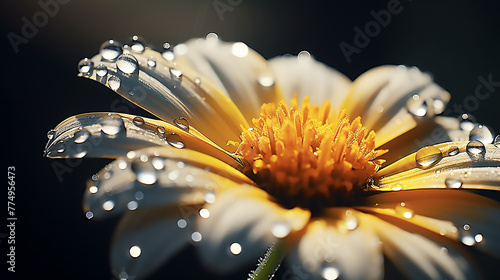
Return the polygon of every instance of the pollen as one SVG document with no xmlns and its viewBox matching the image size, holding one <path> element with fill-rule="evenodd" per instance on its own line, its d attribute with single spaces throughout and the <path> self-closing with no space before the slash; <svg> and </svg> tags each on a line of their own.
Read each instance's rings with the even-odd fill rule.
<svg viewBox="0 0 500 280">
<path fill-rule="evenodd" d="M 336 114 L 331 111 L 331 104 L 327 101 L 321 106 L 310 104 L 308 96 L 304 97 L 300 109 L 296 95 L 292 100 L 289 108 L 283 100 L 277 106 L 274 102 L 262 105 L 259 118 L 253 119 L 253 127 L 243 131 L 240 137 L 241 141 L 236 152 L 247 162 L 246 174 L 251 178 L 262 188 L 286 206 L 319 207 L 343 204 L 367 183 L 385 160 L 376 158 L 386 151 L 375 150 L 375 132 L 367 130 L 361 123 L 361 117 L 356 117 L 352 122 L 348 119 L 345 109 Z"/>
</svg>

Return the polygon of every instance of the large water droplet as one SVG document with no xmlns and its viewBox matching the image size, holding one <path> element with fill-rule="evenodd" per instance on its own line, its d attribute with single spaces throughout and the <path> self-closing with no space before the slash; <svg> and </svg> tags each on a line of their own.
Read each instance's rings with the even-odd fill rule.
<svg viewBox="0 0 500 280">
<path fill-rule="evenodd" d="M 110 61 L 114 61 L 118 56 L 122 54 L 122 49 L 119 43 L 113 40 L 109 40 L 101 45 L 100 52 L 101 55 L 103 59 Z"/>
<path fill-rule="evenodd" d="M 432 104 L 434 109 L 434 114 L 440 114 L 445 110 L 446 104 L 442 99 L 438 98 L 436 99 L 434 99 Z"/>
<path fill-rule="evenodd" d="M 87 58 L 83 58 L 78 64 L 78 69 L 81 74 L 88 76 L 92 74 L 93 68 L 94 63 Z"/>
<path fill-rule="evenodd" d="M 97 76 L 102 77 L 106 76 L 108 72 L 107 68 L 103 64 L 99 64 L 95 69 L 96 73 Z"/>
<path fill-rule="evenodd" d="M 179 118 L 174 119 L 174 124 L 179 128 L 187 132 L 189 131 L 189 122 L 186 118 L 182 117 L 177 117 Z"/>
<path fill-rule="evenodd" d="M 474 140 L 472 141 L 471 141 L 467 144 L 466 149 L 466 150 L 470 157 L 471 156 L 476 155 L 474 156 L 480 155 L 485 153 L 486 151 L 484 144 L 480 141 L 478 140 Z"/>
<path fill-rule="evenodd" d="M 137 180 L 138 181 L 143 184 L 149 185 L 154 184 L 157 180 L 157 172 L 156 168 L 149 162 L 150 161 L 138 160 L 137 159 L 132 162 L 131 167 L 134 172 L 135 172 Z"/>
<path fill-rule="evenodd" d="M 120 117 L 112 115 L 108 115 L 108 116 L 103 117 L 100 122 L 101 126 L 101 131 L 107 135 L 112 136 L 113 136 L 119 133 L 123 130 L 125 129 L 123 121 Z"/>
<path fill-rule="evenodd" d="M 167 143 L 176 148 L 178 148 L 180 149 L 185 147 L 185 145 L 183 141 L 182 140 L 181 136 L 180 136 L 177 134 L 174 133 L 167 135 L 166 138 Z"/>
<path fill-rule="evenodd" d="M 407 109 L 409 113 L 415 116 L 422 117 L 426 115 L 428 110 L 428 105 L 426 101 L 425 100 L 421 100 L 420 96 L 416 93 L 407 101 Z"/>
<path fill-rule="evenodd" d="M 469 136 L 469 140 L 478 140 L 484 143 L 492 143 L 493 141 L 493 134 L 489 128 L 484 125 L 480 124 L 479 124 L 474 126 L 474 127 L 470 132 Z"/>
<path fill-rule="evenodd" d="M 463 183 L 460 179 L 448 178 L 446 179 L 445 180 L 445 184 L 447 188 L 452 188 L 457 189 L 462 187 Z"/>
<path fill-rule="evenodd" d="M 129 43 L 129 45 L 131 50 L 137 53 L 141 53 L 144 52 L 145 48 L 145 43 L 144 39 L 136 35 L 133 35 Z"/>
<path fill-rule="evenodd" d="M 121 82 L 120 78 L 116 76 L 112 75 L 108 78 L 108 82 L 107 80 L 109 87 L 113 90 L 118 90 L 120 88 Z"/>
<path fill-rule="evenodd" d="M 443 157 L 443 155 L 439 148 L 432 146 L 426 146 L 417 151 L 415 158 L 417 165 L 422 168 L 427 168 L 432 166 L 438 163 Z"/>
<path fill-rule="evenodd" d="M 129 54 L 123 54 L 118 57 L 118 58 L 116 62 L 116 67 L 117 65 L 118 69 L 127 74 L 131 74 L 135 72 L 138 68 L 138 62 L 136 58 L 133 55 Z"/>
<path fill-rule="evenodd" d="M 134 200 L 133 200 L 128 203 L 127 204 L 127 208 L 132 211 L 137 209 L 138 207 L 138 202 Z"/>
</svg>

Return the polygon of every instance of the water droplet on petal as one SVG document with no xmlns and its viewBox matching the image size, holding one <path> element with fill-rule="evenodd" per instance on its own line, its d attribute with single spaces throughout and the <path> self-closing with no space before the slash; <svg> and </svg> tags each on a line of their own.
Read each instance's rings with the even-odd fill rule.
<svg viewBox="0 0 500 280">
<path fill-rule="evenodd" d="M 323 268 L 321 273 L 323 278 L 326 280 L 334 280 L 339 278 L 340 274 L 339 270 L 335 267 L 328 265 Z"/>
<path fill-rule="evenodd" d="M 460 151 L 458 147 L 456 146 L 451 146 L 450 148 L 449 146 L 448 152 L 448 156 L 453 156 L 457 155 Z"/>
<path fill-rule="evenodd" d="M 144 124 L 145 122 L 143 118 L 138 116 L 137 116 L 133 118 L 133 122 L 136 126 L 140 126 Z"/>
<path fill-rule="evenodd" d="M 157 180 L 157 171 L 155 167 L 148 161 L 145 162 L 139 159 L 138 161 L 137 159 L 132 162 L 131 167 L 134 172 L 136 175 L 137 181 L 138 181 L 143 184 L 149 185 L 154 184 Z"/>
<path fill-rule="evenodd" d="M 475 125 L 473 129 L 470 131 L 469 136 L 469 140 L 478 140 L 484 143 L 492 143 L 493 141 L 493 135 L 490 129 L 484 125 L 478 124 L 480 125 Z"/>
<path fill-rule="evenodd" d="M 413 217 L 414 213 L 411 209 L 409 209 L 404 206 L 405 204 L 402 203 L 402 204 L 396 207 L 395 210 L 397 214 L 402 216 L 407 219 L 409 219 Z"/>
<path fill-rule="evenodd" d="M 279 238 L 283 238 L 287 236 L 288 236 L 291 231 L 291 227 L 289 223 L 287 222 L 276 222 L 272 227 L 271 232 L 275 237 Z"/>
<path fill-rule="evenodd" d="M 297 57 L 300 63 L 301 62 L 306 62 L 311 60 L 311 55 L 308 51 L 304 50 L 302 51 L 300 51 Z"/>
<path fill-rule="evenodd" d="M 132 211 L 137 209 L 138 207 L 138 202 L 134 200 L 130 201 L 127 205 L 127 207 L 129 210 L 133 210 Z"/>
<path fill-rule="evenodd" d="M 112 136 L 113 136 L 119 133 L 123 130 L 125 129 L 123 121 L 120 117 L 112 115 L 111 116 L 107 116 L 102 118 L 100 122 L 101 126 L 101 131 L 107 135 Z"/>
<path fill-rule="evenodd" d="M 133 245 L 135 246 L 130 247 L 129 252 L 130 256 L 133 258 L 138 258 L 141 254 L 141 248 L 139 246 Z"/>
<path fill-rule="evenodd" d="M 472 246 L 476 244 L 474 237 L 471 236 L 467 234 L 465 236 L 464 234 L 461 238 L 462 243 L 468 246 Z"/>
<path fill-rule="evenodd" d="M 476 121 L 474 117 L 472 115 L 464 113 L 459 118 L 459 125 L 462 130 L 467 131 L 471 131 L 474 127 L 474 122 Z"/>
<path fill-rule="evenodd" d="M 122 54 L 122 49 L 119 43 L 113 40 L 109 40 L 101 45 L 100 52 L 101 55 L 103 59 L 110 61 L 114 61 L 118 56 Z"/>
<path fill-rule="evenodd" d="M 259 77 L 258 78 L 258 82 L 261 86 L 266 87 L 270 87 L 274 85 L 274 78 L 271 76 L 264 75 Z"/>
<path fill-rule="evenodd" d="M 185 147 L 185 145 L 181 137 L 177 134 L 173 133 L 168 135 L 167 134 L 166 139 L 167 143 L 176 148 L 178 148 L 180 149 Z"/>
<path fill-rule="evenodd" d="M 463 183 L 460 179 L 448 178 L 446 179 L 445 180 L 445 184 L 447 188 L 453 188 L 457 189 L 462 187 Z"/>
<path fill-rule="evenodd" d="M 92 219 L 94 216 L 93 212 L 89 211 L 88 210 L 85 214 L 85 215 L 87 219 Z"/>
<path fill-rule="evenodd" d="M 236 243 L 232 243 L 229 248 L 230 252 L 234 255 L 237 255 L 241 253 L 242 251 L 242 247 L 239 243 L 235 242 Z"/>
<path fill-rule="evenodd" d="M 149 59 L 147 59 L 147 65 L 151 67 L 156 67 L 156 60 L 155 60 L 151 58 Z"/>
<path fill-rule="evenodd" d="M 496 136 L 493 142 L 493 144 L 496 146 L 494 147 L 500 148 L 500 134 Z"/>
<path fill-rule="evenodd" d="M 187 132 L 189 131 L 189 122 L 186 118 L 182 117 L 177 117 L 179 118 L 174 119 L 174 124 L 179 128 Z"/>
<path fill-rule="evenodd" d="M 175 59 L 175 56 L 173 52 L 171 51 L 165 51 L 162 53 L 162 57 L 169 61 L 171 61 Z"/>
<path fill-rule="evenodd" d="M 112 75 L 108 78 L 108 82 L 107 80 L 109 87 L 113 90 L 118 90 L 120 88 L 121 82 L 120 78 L 116 76 Z"/>
<path fill-rule="evenodd" d="M 103 64 L 99 64 L 95 69 L 96 73 L 97 76 L 102 77 L 106 76 L 108 72 L 107 68 Z"/>
<path fill-rule="evenodd" d="M 417 165 L 421 168 L 427 168 L 432 166 L 438 163 L 443 157 L 443 155 L 439 148 L 432 146 L 426 146 L 417 151 L 415 158 Z"/>
<path fill-rule="evenodd" d="M 208 209 L 203 208 L 201 209 L 200 209 L 199 213 L 200 217 L 204 218 L 205 219 L 209 218 L 210 217 L 210 213 Z"/>
<path fill-rule="evenodd" d="M 422 117 L 426 115 L 428 110 L 428 106 L 426 101 L 425 100 L 421 100 L 420 96 L 416 93 L 407 101 L 407 109 L 409 113 L 415 116 Z"/>
<path fill-rule="evenodd" d="M 88 190 L 90 192 L 88 193 L 94 194 L 98 192 L 98 187 L 94 185 L 93 185 L 91 186 L 90 186 Z"/>
<path fill-rule="evenodd" d="M 108 200 L 103 203 L 102 208 L 106 211 L 111 211 L 114 207 L 115 205 L 113 201 L 112 200 Z"/>
<path fill-rule="evenodd" d="M 145 48 L 144 40 L 138 36 L 137 35 L 133 35 L 135 36 L 132 36 L 131 40 L 129 43 L 131 50 L 137 53 L 141 53 L 144 52 Z"/>
<path fill-rule="evenodd" d="M 86 75 L 88 76 L 92 74 L 93 68 L 93 62 L 88 59 L 89 58 L 83 58 L 78 64 L 78 69 L 81 74 Z"/>
<path fill-rule="evenodd" d="M 467 152 L 470 156 L 475 155 L 477 156 L 478 155 L 484 154 L 486 150 L 484 145 L 481 141 L 477 140 L 472 140 L 474 141 L 471 141 L 467 144 L 466 149 Z"/>
<path fill-rule="evenodd" d="M 167 131 L 166 130 L 164 126 L 158 126 L 157 128 L 157 132 L 161 134 L 163 134 Z"/>
<path fill-rule="evenodd" d="M 218 35 L 216 33 L 210 32 L 212 33 L 208 33 L 206 36 L 206 40 L 216 40 L 218 39 Z"/>
<path fill-rule="evenodd" d="M 116 64 L 117 68 L 123 72 L 123 73 L 130 74 L 134 73 L 138 68 L 139 67 L 137 59 L 132 55 L 130 54 L 123 54 L 118 57 Z"/>
<path fill-rule="evenodd" d="M 248 47 L 245 43 L 241 42 L 237 42 L 232 45 L 232 54 L 235 56 L 242 58 L 247 56 L 249 52 L 249 48 Z"/>
<path fill-rule="evenodd" d="M 179 70 L 174 68 L 169 68 L 169 71 L 172 79 L 177 81 L 181 81 L 182 77 L 182 71 Z"/>
<path fill-rule="evenodd" d="M 84 129 L 79 131 L 74 134 L 74 143 L 80 144 L 83 143 L 89 138 L 90 134 L 87 130 Z"/>
</svg>

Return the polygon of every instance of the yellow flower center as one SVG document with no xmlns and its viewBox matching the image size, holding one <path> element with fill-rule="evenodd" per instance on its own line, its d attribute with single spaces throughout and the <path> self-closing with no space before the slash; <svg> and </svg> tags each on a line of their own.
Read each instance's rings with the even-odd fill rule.
<svg viewBox="0 0 500 280">
<path fill-rule="evenodd" d="M 384 161 L 375 158 L 384 152 L 375 150 L 375 133 L 362 125 L 359 116 L 350 122 L 345 111 L 341 111 L 338 115 L 330 114 L 330 104 L 327 100 L 321 107 L 309 103 L 307 95 L 299 108 L 296 96 L 291 102 L 289 109 L 283 100 L 278 106 L 272 103 L 262 105 L 260 117 L 253 120 L 254 127 L 242 132 L 240 137 L 242 141 L 236 152 L 249 164 L 246 172 L 258 185 L 276 198 L 279 202 L 288 207 L 297 206 L 312 208 L 317 208 L 348 203 L 356 191 L 361 189 Z"/>
</svg>

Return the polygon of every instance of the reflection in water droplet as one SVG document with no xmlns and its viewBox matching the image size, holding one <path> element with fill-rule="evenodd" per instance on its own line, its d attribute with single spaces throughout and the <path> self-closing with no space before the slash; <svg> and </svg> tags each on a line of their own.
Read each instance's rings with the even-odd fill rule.
<svg viewBox="0 0 500 280">
<path fill-rule="evenodd" d="M 112 136 L 113 136 L 119 133 L 123 130 L 125 129 L 123 121 L 120 117 L 112 115 L 110 117 L 109 115 L 104 117 L 100 120 L 101 130 L 101 131 L 107 135 Z"/>
<path fill-rule="evenodd" d="M 181 129 L 187 132 L 189 131 L 189 121 L 185 118 L 183 117 L 179 117 L 174 120 L 174 124 Z"/>
<path fill-rule="evenodd" d="M 154 184 L 157 180 L 157 171 L 152 164 L 148 161 L 144 162 L 140 160 L 134 160 L 131 165 L 132 170 L 135 172 L 136 178 L 140 183 L 148 185 Z"/>
<path fill-rule="evenodd" d="M 200 242 L 202 240 L 202 236 L 201 233 L 197 232 L 193 232 L 191 236 L 191 239 L 195 242 Z"/>
<path fill-rule="evenodd" d="M 106 211 L 111 211 L 114 207 L 115 205 L 113 201 L 111 200 L 107 200 L 109 201 L 104 202 L 102 206 L 102 208 Z"/>
<path fill-rule="evenodd" d="M 94 216 L 93 212 L 89 211 L 88 210 L 85 214 L 85 215 L 87 219 L 92 219 Z"/>
<path fill-rule="evenodd" d="M 232 45 L 232 54 L 235 56 L 242 58 L 247 56 L 249 52 L 249 49 L 247 45 L 242 42 L 237 42 Z"/>
<path fill-rule="evenodd" d="M 115 60 L 118 56 L 122 54 L 122 48 L 121 48 L 119 43 L 113 40 L 109 40 L 101 45 L 100 52 L 101 56 L 106 60 L 111 61 Z"/>
<path fill-rule="evenodd" d="M 139 246 L 133 245 L 135 246 L 130 247 L 129 252 L 130 256 L 133 258 L 138 258 L 141 254 L 141 248 Z"/>
<path fill-rule="evenodd" d="M 339 270 L 335 267 L 328 265 L 322 269 L 322 277 L 326 280 L 333 280 L 338 279 L 338 278 L 340 274 Z"/>
<path fill-rule="evenodd" d="M 234 243 L 232 243 L 229 248 L 231 253 L 234 255 L 237 255 L 241 253 L 242 252 L 242 248 L 240 244 L 236 242 Z"/>
<path fill-rule="evenodd" d="M 471 141 L 467 144 L 466 149 L 467 153 L 471 156 L 475 155 L 475 156 L 483 154 L 486 152 L 484 144 L 480 141 L 476 140 L 472 140 L 474 141 Z"/>
<path fill-rule="evenodd" d="M 289 223 L 285 222 L 276 222 L 272 227 L 271 232 L 275 237 L 279 238 L 283 238 L 287 236 L 288 236 L 291 231 L 291 227 Z"/>
<path fill-rule="evenodd" d="M 415 116 L 422 117 L 426 115 L 428 110 L 428 105 L 426 101 L 421 99 L 419 95 L 415 93 L 412 97 L 413 98 L 408 99 L 407 104 L 407 109 L 409 113 Z"/>
<path fill-rule="evenodd" d="M 90 134 L 87 130 L 84 129 L 79 131 L 74 134 L 74 143 L 80 144 L 83 143 L 89 138 Z"/>
<path fill-rule="evenodd" d="M 445 184 L 447 188 L 455 188 L 457 189 L 462 187 L 463 183 L 460 179 L 448 178 L 446 179 L 445 180 Z"/>
<path fill-rule="evenodd" d="M 456 146 L 451 146 L 448 150 L 448 156 L 453 156 L 457 155 L 460 151 L 458 147 Z"/>
<path fill-rule="evenodd" d="M 484 143 L 492 143 L 493 141 L 493 134 L 489 128 L 483 125 L 479 124 L 480 125 L 475 125 L 473 129 L 470 131 L 469 136 L 469 140 L 478 140 Z"/>
<path fill-rule="evenodd" d="M 88 59 L 89 58 L 83 58 L 78 64 L 78 69 L 81 74 L 86 75 L 91 75 L 93 70 L 93 62 Z"/>
<path fill-rule="evenodd" d="M 95 69 L 96 73 L 97 76 L 102 77 L 106 76 L 108 72 L 107 68 L 103 64 L 99 64 Z"/>
<path fill-rule="evenodd" d="M 138 116 L 137 116 L 133 118 L 133 122 L 136 126 L 140 126 L 144 124 L 145 122 L 143 118 Z"/>
<path fill-rule="evenodd" d="M 108 78 L 108 82 L 107 80 L 109 87 L 113 90 L 118 90 L 120 88 L 121 82 L 120 78 L 116 76 L 112 75 Z"/>
<path fill-rule="evenodd" d="M 181 137 L 177 134 L 173 133 L 168 135 L 167 134 L 166 139 L 167 143 L 176 148 L 178 148 L 180 149 L 185 147 L 185 145 Z"/>
<path fill-rule="evenodd" d="M 118 69 L 127 74 L 131 74 L 135 72 L 138 68 L 139 67 L 137 59 L 132 55 L 130 54 L 123 54 L 118 57 L 118 58 L 116 62 L 116 65 Z"/>
<path fill-rule="evenodd" d="M 415 158 L 417 165 L 422 168 L 427 168 L 432 166 L 436 164 L 442 159 L 443 155 L 439 148 L 432 146 L 426 146 L 417 151 Z"/>
</svg>

